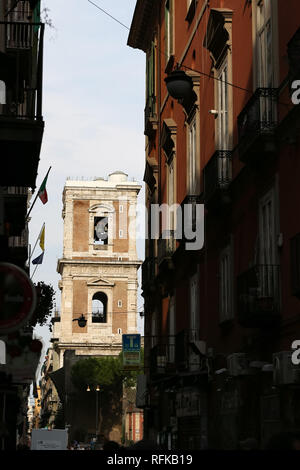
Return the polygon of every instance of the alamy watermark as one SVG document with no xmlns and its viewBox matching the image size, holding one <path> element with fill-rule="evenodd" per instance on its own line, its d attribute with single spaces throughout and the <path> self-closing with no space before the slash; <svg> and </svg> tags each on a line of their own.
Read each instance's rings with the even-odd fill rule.
<svg viewBox="0 0 300 470">
<path fill-rule="evenodd" d="M 291 86 L 292 90 L 296 90 L 292 93 L 291 99 L 293 104 L 296 105 L 300 104 L 300 80 L 296 80 L 294 81 L 293 81 Z"/>
<path fill-rule="evenodd" d="M 165 204 L 152 204 L 148 207 L 141 204 L 133 204 L 123 198 L 119 200 L 119 211 L 115 206 L 110 209 L 106 206 L 105 208 L 93 211 L 94 223 L 94 233 L 98 243 L 109 243 L 116 238 L 121 239 L 149 239 L 184 240 L 186 250 L 200 250 L 204 244 L 204 204 L 189 203 L 183 205 L 175 204 L 171 205 Z"/>
<path fill-rule="evenodd" d="M 292 354 L 291 359 L 293 365 L 299 365 L 300 363 L 300 340 L 294 340 L 291 346 L 291 350 L 292 348 L 294 350 Z"/>
</svg>

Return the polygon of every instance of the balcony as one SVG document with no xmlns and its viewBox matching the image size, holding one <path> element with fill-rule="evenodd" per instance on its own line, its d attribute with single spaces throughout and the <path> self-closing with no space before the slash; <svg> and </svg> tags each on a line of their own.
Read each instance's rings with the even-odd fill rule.
<svg viewBox="0 0 300 470">
<path fill-rule="evenodd" d="M 149 96 L 147 100 L 144 112 L 144 134 L 148 136 L 149 137 L 153 136 L 154 133 L 157 128 L 157 115 L 155 111 L 156 96 Z"/>
<path fill-rule="evenodd" d="M 6 226 L 8 229 L 9 236 L 13 237 L 17 237 L 21 236 L 22 232 L 25 228 L 25 218 L 27 211 L 28 188 L 24 187 L 2 187 L 2 192 L 4 207 L 4 218 Z"/>
<path fill-rule="evenodd" d="M 245 163 L 262 163 L 263 158 L 269 155 L 274 155 L 276 150 L 275 135 L 275 131 L 277 124 L 277 104 L 278 90 L 274 88 L 258 88 L 248 102 L 243 110 L 238 117 L 239 155 L 240 160 Z"/>
<path fill-rule="evenodd" d="M 152 376 L 164 374 L 171 374 L 175 373 L 175 336 L 169 336 L 168 338 L 164 338 L 164 342 L 158 344 L 150 349 L 150 372 Z"/>
<path fill-rule="evenodd" d="M 184 329 L 176 335 L 175 342 L 175 357 L 176 367 L 179 371 L 190 370 L 200 370 L 200 355 L 204 353 L 204 342 L 200 340 L 200 331 L 197 329 Z"/>
<path fill-rule="evenodd" d="M 175 250 L 176 246 L 176 241 L 174 237 L 175 231 L 173 230 L 165 230 L 162 235 L 164 236 L 160 238 L 159 237 L 157 246 L 158 254 L 158 265 L 161 269 L 162 264 L 167 264 L 167 265 L 169 269 L 173 269 L 172 256 Z"/>
<path fill-rule="evenodd" d="M 218 150 L 214 154 L 205 167 L 203 171 L 204 175 L 204 199 L 205 205 L 214 202 L 212 201 L 225 202 L 229 200 L 227 193 L 228 188 L 232 180 L 232 151 Z"/>
<path fill-rule="evenodd" d="M 238 309 L 238 319 L 240 324 L 247 328 L 263 328 L 278 324 L 280 320 L 280 267 L 277 265 L 257 265 L 238 276 L 237 281 Z"/>
<path fill-rule="evenodd" d="M 8 245 L 9 255 L 10 259 L 14 261 L 14 263 L 23 268 L 26 261 L 28 257 L 28 232 L 25 228 L 20 236 L 10 236 L 8 239 Z"/>
<path fill-rule="evenodd" d="M 0 176 L 0 186 L 25 186 L 35 188 L 38 164 L 44 126 L 42 114 L 42 81 L 44 25 L 40 23 L 18 22 L 0 22 L 0 68 L 6 71 L 2 78 L 0 112 L 0 138 L 1 154 L 6 156 L 6 165 L 2 169 Z"/>
</svg>

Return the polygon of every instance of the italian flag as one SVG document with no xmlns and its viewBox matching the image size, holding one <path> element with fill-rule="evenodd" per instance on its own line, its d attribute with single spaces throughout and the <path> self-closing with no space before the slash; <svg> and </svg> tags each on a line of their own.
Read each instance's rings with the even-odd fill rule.
<svg viewBox="0 0 300 470">
<path fill-rule="evenodd" d="M 46 204 L 48 200 L 48 197 L 46 188 L 46 184 L 48 176 L 48 172 L 41 185 L 38 192 L 38 195 L 43 204 Z"/>
</svg>

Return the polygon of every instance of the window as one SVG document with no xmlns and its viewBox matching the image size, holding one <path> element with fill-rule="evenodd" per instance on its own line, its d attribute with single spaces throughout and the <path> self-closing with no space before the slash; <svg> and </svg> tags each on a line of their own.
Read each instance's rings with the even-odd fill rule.
<svg viewBox="0 0 300 470">
<path fill-rule="evenodd" d="M 279 273 L 277 264 L 276 235 L 277 235 L 276 224 L 275 195 L 275 190 L 272 189 L 263 196 L 259 202 L 259 263 L 260 267 L 259 272 L 259 297 L 274 297 L 274 295 L 278 296 L 279 290 Z"/>
<path fill-rule="evenodd" d="M 234 317 L 233 306 L 233 274 L 232 270 L 233 266 L 232 257 L 232 247 L 229 243 L 222 251 L 220 255 L 219 276 L 219 313 L 220 323 L 230 320 Z"/>
<path fill-rule="evenodd" d="M 147 98 L 151 98 L 154 99 L 155 95 L 155 44 L 153 41 L 151 44 L 151 48 L 149 54 L 147 55 L 146 66 L 146 90 Z M 154 104 L 154 101 L 153 103 L 150 104 Z"/>
<path fill-rule="evenodd" d="M 121 308 L 122 306 L 122 300 L 118 300 L 118 307 Z"/>
<path fill-rule="evenodd" d="M 118 334 L 121 335 L 122 333 L 122 329 L 120 328 L 118 328 Z"/>
<path fill-rule="evenodd" d="M 170 297 L 169 308 L 169 341 L 168 362 L 170 363 L 174 363 L 175 359 L 175 335 L 176 331 L 175 320 L 175 301 L 174 297 Z"/>
<path fill-rule="evenodd" d="M 92 302 L 92 322 L 95 323 L 106 323 L 107 321 L 107 297 L 105 293 L 101 292 L 98 292 L 93 295 Z"/>
<path fill-rule="evenodd" d="M 275 192 L 273 188 L 261 198 L 259 202 L 259 263 L 262 265 L 272 265 L 276 264 L 276 245 L 275 238 L 276 234 L 275 217 Z"/>
<path fill-rule="evenodd" d="M 123 205 L 120 205 L 119 208 L 119 212 L 122 213 L 123 213 L 123 209 L 124 209 Z"/>
<path fill-rule="evenodd" d="M 189 125 L 188 130 L 188 178 L 189 194 L 196 194 L 196 184 L 197 180 L 196 176 L 197 168 L 196 162 L 197 150 L 197 143 L 196 122 L 196 113 Z"/>
<path fill-rule="evenodd" d="M 199 290 L 198 275 L 197 273 L 191 277 L 190 280 L 190 290 L 189 288 L 190 294 L 190 328 L 194 337 L 198 337 L 199 327 Z"/>
<path fill-rule="evenodd" d="M 95 217 L 94 220 L 94 244 L 103 245 L 107 245 L 108 243 L 108 218 L 106 217 Z"/>
<path fill-rule="evenodd" d="M 218 113 L 217 118 L 217 144 L 218 150 L 228 150 L 229 145 L 228 138 L 229 131 L 228 120 L 228 69 L 227 58 L 225 60 L 217 72 L 217 79 L 218 77 L 217 86 L 217 101 L 218 99 L 217 108 Z"/>
<path fill-rule="evenodd" d="M 140 415 L 141 414 L 137 413 L 135 415 L 135 428 L 137 433 L 139 432 L 140 426 Z"/>
<path fill-rule="evenodd" d="M 165 44 L 166 64 L 167 64 L 170 58 L 173 53 L 173 0 L 166 0 L 165 5 Z"/>
<path fill-rule="evenodd" d="M 257 2 L 256 15 L 257 48 L 257 72 L 258 86 L 261 87 L 271 88 L 274 82 L 273 75 L 273 62 L 272 57 L 273 53 L 272 40 L 271 8 L 271 0 L 260 0 Z"/>
<path fill-rule="evenodd" d="M 123 231 L 121 228 L 119 231 L 119 238 L 123 238 Z"/>
<path fill-rule="evenodd" d="M 216 10 L 212 9 L 210 14 L 203 46 L 209 50 L 213 63 L 215 82 L 215 110 L 217 111 L 215 123 L 215 132 L 216 138 L 215 140 L 216 150 L 231 150 L 233 129 L 233 96 L 232 87 L 227 84 L 232 82 L 232 20 L 233 12 L 232 10 L 220 8 Z"/>
<path fill-rule="evenodd" d="M 168 203 L 169 209 L 173 208 L 172 207 L 175 202 L 175 173 L 174 166 L 175 164 L 174 159 L 167 165 L 168 175 L 167 183 L 168 187 Z M 169 213 L 169 228 L 171 231 L 175 229 L 176 224 L 175 217 L 176 216 L 173 210 L 169 210 L 168 215 Z"/>
</svg>

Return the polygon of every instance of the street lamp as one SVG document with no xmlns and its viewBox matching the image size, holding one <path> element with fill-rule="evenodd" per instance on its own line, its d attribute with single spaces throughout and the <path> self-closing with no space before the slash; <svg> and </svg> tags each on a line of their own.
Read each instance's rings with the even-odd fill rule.
<svg viewBox="0 0 300 470">
<path fill-rule="evenodd" d="M 186 111 L 189 111 L 197 100 L 197 96 L 193 88 L 193 82 L 192 78 L 183 71 L 178 69 L 174 70 L 164 79 L 167 87 L 168 92 L 171 97 L 175 99 L 184 107 Z"/>
<path fill-rule="evenodd" d="M 71 321 L 78 321 L 79 328 L 80 327 L 85 327 L 87 322 L 87 321 L 84 316 L 83 314 L 78 318 L 76 318 Z"/>
</svg>

